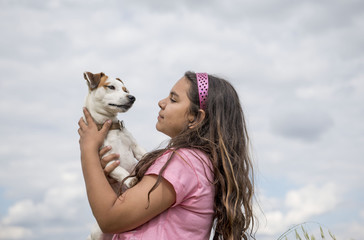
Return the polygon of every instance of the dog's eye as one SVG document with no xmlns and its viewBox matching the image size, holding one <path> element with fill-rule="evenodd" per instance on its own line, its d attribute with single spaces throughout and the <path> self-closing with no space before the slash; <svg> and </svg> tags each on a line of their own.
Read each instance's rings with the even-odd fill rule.
<svg viewBox="0 0 364 240">
<path fill-rule="evenodd" d="M 109 89 L 114 90 L 115 90 L 115 87 L 111 85 L 112 86 L 107 86 Z"/>
</svg>

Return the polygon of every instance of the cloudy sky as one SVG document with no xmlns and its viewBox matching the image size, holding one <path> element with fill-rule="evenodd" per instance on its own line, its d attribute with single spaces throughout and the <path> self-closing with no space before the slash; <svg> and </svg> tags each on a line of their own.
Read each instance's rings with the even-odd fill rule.
<svg viewBox="0 0 364 240">
<path fill-rule="evenodd" d="M 155 130 L 159 99 L 165 97 L 173 85 L 187 70 L 204 71 L 226 78 L 234 85 L 240 95 L 248 123 L 256 172 L 257 213 L 260 222 L 257 234 L 259 239 L 276 239 L 293 225 L 305 222 L 316 222 L 329 229 L 340 239 L 361 239 L 364 234 L 364 103 L 364 2 L 360 0 L 301 1 L 283 0 L 260 1 L 246 0 L 155 1 L 77 0 L 0 0 L 0 73 L 0 240 L 21 239 L 84 239 L 94 222 L 86 197 L 80 165 L 77 126 L 87 89 L 83 75 L 83 71 L 100 72 L 123 79 L 129 89 L 137 98 L 135 105 L 128 113 L 119 116 L 138 141 L 150 151 L 167 138 Z"/>
</svg>

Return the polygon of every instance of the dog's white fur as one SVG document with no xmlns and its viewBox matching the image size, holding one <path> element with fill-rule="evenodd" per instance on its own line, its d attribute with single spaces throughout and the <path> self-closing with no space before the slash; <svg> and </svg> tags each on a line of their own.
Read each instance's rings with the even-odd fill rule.
<svg viewBox="0 0 364 240">
<path fill-rule="evenodd" d="M 85 72 L 84 77 L 87 82 L 89 89 L 89 93 L 86 98 L 85 105 L 94 120 L 98 124 L 103 124 L 106 120 L 111 119 L 113 123 L 119 121 L 117 117 L 118 113 L 126 112 L 133 104 L 135 100 L 134 96 L 130 95 L 124 84 L 120 79 L 108 77 L 103 73 L 93 74 L 89 72 Z M 120 165 L 108 175 L 120 182 L 131 173 L 137 162 L 147 152 L 140 146 L 139 146 L 129 131 L 125 128 L 114 130 L 110 130 L 104 142 L 104 146 L 111 146 L 113 149 L 106 154 L 116 153 L 120 154 Z M 103 239 L 102 233 L 99 227 L 96 225 L 88 239 L 97 240 Z M 124 182 L 127 187 L 131 187 L 136 179 L 129 178 Z"/>
</svg>

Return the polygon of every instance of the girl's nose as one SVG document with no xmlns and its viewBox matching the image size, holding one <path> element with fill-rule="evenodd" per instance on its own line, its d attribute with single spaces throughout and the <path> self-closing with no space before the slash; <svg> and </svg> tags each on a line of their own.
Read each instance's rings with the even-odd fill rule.
<svg viewBox="0 0 364 240">
<path fill-rule="evenodd" d="M 158 106 L 162 109 L 166 108 L 165 107 L 165 101 L 164 100 L 166 99 L 163 99 L 158 102 Z"/>
</svg>

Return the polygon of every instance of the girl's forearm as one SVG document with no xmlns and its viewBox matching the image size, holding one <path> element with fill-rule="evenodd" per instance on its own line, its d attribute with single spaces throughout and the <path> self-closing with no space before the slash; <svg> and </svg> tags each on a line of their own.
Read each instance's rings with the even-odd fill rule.
<svg viewBox="0 0 364 240">
<path fill-rule="evenodd" d="M 108 221 L 106 212 L 107 213 L 109 209 L 111 209 L 117 199 L 117 196 L 110 185 L 105 176 L 102 168 L 100 162 L 99 156 L 97 151 L 82 151 L 81 154 L 82 169 L 84 177 L 88 199 L 93 213 L 96 219 L 99 223 L 99 225 L 102 225 L 102 222 Z"/>
</svg>

